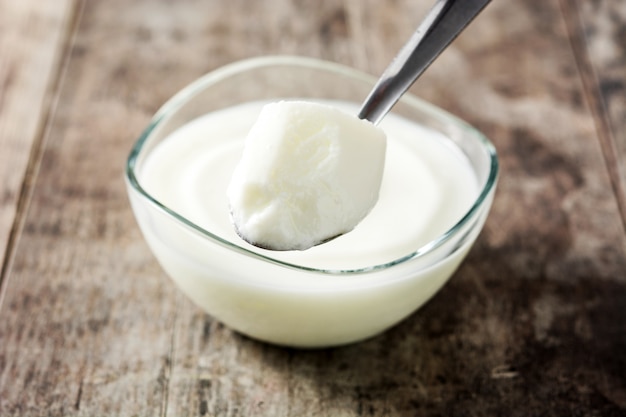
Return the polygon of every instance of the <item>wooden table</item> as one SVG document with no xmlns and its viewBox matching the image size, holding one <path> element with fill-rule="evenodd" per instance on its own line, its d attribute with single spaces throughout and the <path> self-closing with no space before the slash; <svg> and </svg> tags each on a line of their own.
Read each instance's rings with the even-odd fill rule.
<svg viewBox="0 0 626 417">
<path fill-rule="evenodd" d="M 435 298 L 399 326 L 372 340 L 337 349 L 302 351 L 275 347 L 240 337 L 192 305 L 160 270 L 138 231 L 125 194 L 123 171 L 127 152 L 155 110 L 176 91 L 207 71 L 242 58 L 267 54 L 295 54 L 326 58 L 378 75 L 425 14 L 432 1 L 160 0 L 0 0 L 0 416 L 194 416 L 528 416 L 533 415 L 624 416 L 626 407 L 626 2 L 619 0 L 545 0 L 495 1 L 414 86 L 413 92 L 463 118 L 486 133 L 498 147 L 502 168 L 498 192 L 487 225 L 463 266 Z"/>
</svg>

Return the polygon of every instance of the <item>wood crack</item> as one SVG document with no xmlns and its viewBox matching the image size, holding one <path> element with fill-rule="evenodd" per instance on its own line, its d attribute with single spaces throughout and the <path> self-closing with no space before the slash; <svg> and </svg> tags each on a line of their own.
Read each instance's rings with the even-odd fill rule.
<svg viewBox="0 0 626 417">
<path fill-rule="evenodd" d="M 8 276 L 14 256 L 18 240 L 24 225 L 26 215 L 33 191 L 43 154 L 50 121 L 53 117 L 67 69 L 72 48 L 81 18 L 84 4 L 82 0 L 77 0 L 74 4 L 70 6 L 64 33 L 60 38 L 58 47 L 59 53 L 53 65 L 49 82 L 44 95 L 42 116 L 38 124 L 29 156 L 24 176 L 17 200 L 15 215 L 8 236 L 7 243 L 0 271 L 0 308 L 2 305 L 7 286 Z"/>
<path fill-rule="evenodd" d="M 583 93 L 588 103 L 595 127 L 613 192 L 618 208 L 623 229 L 626 234 L 626 201 L 625 184 L 621 184 L 619 169 L 619 156 L 605 103 L 602 97 L 599 80 L 591 60 L 578 8 L 573 0 L 559 0 L 568 36 L 583 87 Z"/>
<path fill-rule="evenodd" d="M 163 391 L 162 396 L 160 417 L 166 417 L 169 401 L 170 388 L 174 365 L 177 332 L 178 328 L 178 322 L 179 312 L 181 308 L 182 298 L 180 294 L 177 294 L 173 317 L 172 331 L 168 353 L 166 360 L 167 369 L 165 370 L 164 381 L 162 384 L 162 389 Z"/>
</svg>

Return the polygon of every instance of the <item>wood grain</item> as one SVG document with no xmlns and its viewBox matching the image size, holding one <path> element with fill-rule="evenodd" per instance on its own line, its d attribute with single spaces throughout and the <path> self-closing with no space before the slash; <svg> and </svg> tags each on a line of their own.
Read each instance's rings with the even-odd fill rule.
<svg viewBox="0 0 626 417">
<path fill-rule="evenodd" d="M 63 51 L 63 44 L 72 14 L 72 0 L 67 0 L 41 3 L 33 0 L 18 1 L 0 0 L 0 14 L 1 18 L 0 33 L 0 151 L 0 213 L 0 265 L 4 265 L 9 240 L 12 232 L 17 233 L 16 214 L 26 175 L 29 159 L 33 150 L 37 151 L 38 144 L 42 139 L 45 120 L 50 111 L 51 99 Z"/>
<path fill-rule="evenodd" d="M 427 10 L 427 2 L 396 0 L 382 8 L 373 0 L 320 1 L 274 0 L 270 2 L 181 0 L 177 2 L 111 0 L 82 2 L 67 66 L 54 92 L 58 98 L 38 162 L 30 206 L 14 250 L 14 259 L 5 279 L 5 296 L 0 305 L 0 416 L 160 415 L 255 416 L 444 416 L 543 415 L 620 416 L 626 412 L 626 237 L 607 162 L 593 97 L 611 98 L 601 85 L 586 82 L 579 53 L 594 53 L 596 43 L 617 42 L 622 25 L 589 43 L 589 51 L 574 37 L 587 32 L 571 13 L 587 6 L 557 1 L 494 2 L 413 87 L 414 92 L 476 125 L 495 142 L 501 159 L 502 175 L 492 213 L 471 255 L 448 285 L 419 312 L 381 336 L 343 348 L 307 351 L 278 348 L 241 337 L 204 313 L 183 297 L 159 268 L 142 239 L 127 202 L 122 175 L 127 152 L 155 110 L 175 91 L 205 72 L 243 57 L 281 53 L 322 57 L 374 73 L 381 71 Z M 596 59 L 590 59 L 603 80 L 612 77 Z"/>
<path fill-rule="evenodd" d="M 580 70 L 583 80 L 587 86 L 588 94 L 594 112 L 598 134 L 602 142 L 607 166 L 613 182 L 617 200 L 620 205 L 623 220 L 626 229 L 626 51 L 626 3 L 604 0 L 591 2 L 564 2 L 564 9 L 569 12 L 570 25 L 575 33 L 577 28 L 579 32 L 572 35 L 574 48 L 577 53 Z"/>
</svg>

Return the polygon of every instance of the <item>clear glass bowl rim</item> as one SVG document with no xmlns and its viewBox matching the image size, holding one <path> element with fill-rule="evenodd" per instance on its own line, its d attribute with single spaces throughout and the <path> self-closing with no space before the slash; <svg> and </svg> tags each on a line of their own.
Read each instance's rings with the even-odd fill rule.
<svg viewBox="0 0 626 417">
<path fill-rule="evenodd" d="M 286 55 L 273 55 L 260 57 L 250 58 L 230 63 L 211 71 L 192 82 L 177 93 L 161 106 L 134 144 L 127 159 L 125 174 L 125 179 L 132 189 L 136 192 L 150 205 L 171 217 L 178 223 L 198 235 L 226 248 L 257 259 L 275 264 L 282 267 L 308 272 L 337 275 L 354 275 L 384 270 L 425 256 L 444 244 L 475 217 L 496 186 L 499 168 L 499 164 L 496 149 L 490 140 L 479 131 L 464 121 L 436 106 L 407 93 L 400 100 L 431 117 L 454 124 L 477 138 L 489 156 L 489 170 L 487 179 L 474 203 L 462 218 L 444 233 L 413 251 L 389 262 L 353 269 L 322 269 L 309 267 L 283 261 L 251 250 L 224 239 L 197 225 L 157 200 L 141 186 L 135 174 L 136 164 L 146 142 L 155 128 L 170 114 L 174 112 L 197 93 L 233 75 L 264 67 L 289 66 L 323 70 L 374 85 L 376 78 L 365 73 L 341 64 L 314 58 Z"/>
</svg>

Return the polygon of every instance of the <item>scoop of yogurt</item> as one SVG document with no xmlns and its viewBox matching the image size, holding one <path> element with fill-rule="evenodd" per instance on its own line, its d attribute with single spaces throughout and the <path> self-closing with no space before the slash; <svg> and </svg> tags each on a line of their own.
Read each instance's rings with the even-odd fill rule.
<svg viewBox="0 0 626 417">
<path fill-rule="evenodd" d="M 235 169 L 227 190 L 232 220 L 239 235 L 253 245 L 272 250 L 304 250 L 351 231 L 370 211 L 377 202 L 384 169 L 386 142 L 385 133 L 375 125 L 328 105 L 302 101 L 281 101 L 265 105 L 247 137 L 241 159 Z"/>
</svg>

